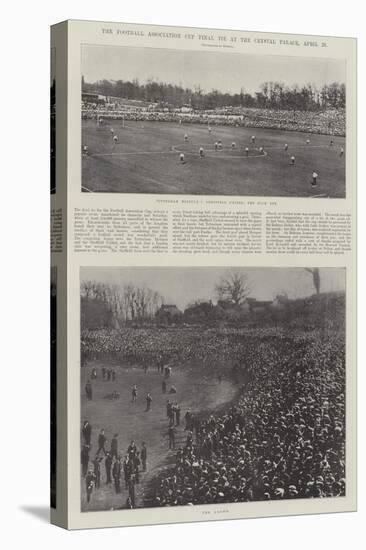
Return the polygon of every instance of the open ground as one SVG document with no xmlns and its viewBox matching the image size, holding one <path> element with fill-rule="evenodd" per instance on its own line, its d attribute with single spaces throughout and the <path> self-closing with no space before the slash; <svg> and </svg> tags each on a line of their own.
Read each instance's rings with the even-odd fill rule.
<svg viewBox="0 0 366 550">
<path fill-rule="evenodd" d="M 100 430 L 105 429 L 107 440 L 106 448 L 109 450 L 111 438 L 117 432 L 120 453 L 124 457 L 131 440 L 135 440 L 136 444 L 140 450 L 142 441 L 146 443 L 148 452 L 147 473 L 141 472 L 140 482 L 136 487 L 136 507 L 142 506 L 145 492 L 149 482 L 163 468 L 167 468 L 174 457 L 173 451 L 169 451 L 168 428 L 168 420 L 166 414 L 166 399 L 179 403 L 181 410 L 181 425 L 177 428 L 176 441 L 177 447 L 185 442 L 187 433 L 184 429 L 184 414 L 190 408 L 193 413 L 201 413 L 207 411 L 214 411 L 233 400 L 239 388 L 228 378 L 224 378 L 221 383 L 209 373 L 192 365 L 179 369 L 173 369 L 171 377 L 167 381 L 167 394 L 162 394 L 162 385 L 163 375 L 158 373 L 156 368 L 150 367 L 146 374 L 141 366 L 112 364 L 105 361 L 90 361 L 81 371 L 81 421 L 88 420 L 92 426 L 92 433 L 90 459 L 94 458 L 98 446 L 97 441 Z M 81 511 L 124 509 L 128 494 L 122 478 L 120 494 L 116 494 L 113 484 L 107 487 L 104 467 L 102 467 L 101 488 L 93 491 L 90 503 L 87 503 L 86 494 L 85 479 L 81 478 Z M 93 389 L 93 400 L 86 400 L 84 388 L 94 366 L 97 370 L 98 378 L 92 381 Z M 116 381 L 106 381 L 102 379 L 101 368 L 113 367 L 116 371 Z M 149 391 L 153 399 L 150 411 L 146 411 L 145 397 Z M 132 403 L 131 389 L 135 383 L 138 388 L 137 402 Z M 119 399 L 113 400 L 104 398 L 115 390 L 120 393 Z M 168 393 L 173 384 L 178 392 L 172 395 Z"/>
<path fill-rule="evenodd" d="M 341 148 L 345 149 L 345 138 L 291 131 L 227 126 L 213 126 L 209 133 L 207 125 L 139 121 L 104 120 L 101 126 L 91 119 L 82 121 L 82 145 L 88 147 L 88 154 L 82 156 L 82 190 L 86 192 L 101 192 L 244 196 L 321 197 L 345 198 L 345 152 L 341 156 Z M 317 187 L 311 186 L 313 170 L 318 174 Z M 223 149 L 215 151 L 214 143 L 221 140 Z M 204 148 L 204 157 L 200 158 L 199 147 Z M 185 154 L 184 163 L 180 162 L 180 152 Z M 295 165 L 291 166 L 290 157 L 295 156 Z M 113 135 L 118 135 L 118 143 L 114 142 Z M 256 138 L 254 144 L 251 139 L 253 134 Z M 186 133 L 189 140 L 183 139 Z"/>
</svg>

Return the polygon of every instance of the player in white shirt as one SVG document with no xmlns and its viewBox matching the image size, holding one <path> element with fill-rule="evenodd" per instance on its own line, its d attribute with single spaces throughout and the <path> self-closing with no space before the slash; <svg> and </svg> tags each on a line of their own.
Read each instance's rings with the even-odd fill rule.
<svg viewBox="0 0 366 550">
<path fill-rule="evenodd" d="M 342 146 L 340 149 L 340 156 L 343 156 L 344 154 L 344 149 Z"/>
<path fill-rule="evenodd" d="M 185 134 L 184 137 L 184 141 L 188 141 L 188 134 Z"/>
<path fill-rule="evenodd" d="M 204 151 L 203 147 L 200 147 L 199 150 L 199 154 L 200 158 L 203 158 L 204 156 Z"/>
<path fill-rule="evenodd" d="M 222 147 L 222 141 L 220 140 L 218 140 L 218 148 L 221 149 Z"/>
<path fill-rule="evenodd" d="M 118 143 L 119 139 L 117 135 L 114 135 L 113 138 L 113 140 L 115 144 Z"/>
<path fill-rule="evenodd" d="M 285 151 L 289 150 L 288 149 L 288 145 L 286 142 L 284 146 Z"/>
<path fill-rule="evenodd" d="M 236 147 L 236 143 L 234 142 L 232 142 L 231 147 L 233 149 L 237 148 Z"/>
<path fill-rule="evenodd" d="M 110 132 L 113 136 L 114 133 L 114 130 L 111 126 L 110 131 Z"/>
<path fill-rule="evenodd" d="M 316 171 L 313 171 L 312 176 L 312 187 L 315 187 L 317 185 L 317 181 L 318 175 Z"/>
<path fill-rule="evenodd" d="M 209 125 L 208 127 L 208 132 L 211 133 L 212 131 L 212 129 Z"/>
<path fill-rule="evenodd" d="M 256 139 L 255 135 L 252 135 L 251 140 L 254 145 Z"/>
<path fill-rule="evenodd" d="M 83 147 L 83 154 L 88 155 L 88 147 L 89 146 L 85 145 Z"/>
<path fill-rule="evenodd" d="M 185 157 L 184 153 L 180 153 L 180 162 L 183 164 L 185 161 Z"/>
<path fill-rule="evenodd" d="M 307 139 L 306 142 L 307 145 L 311 144 L 310 143 L 310 139 Z"/>
<path fill-rule="evenodd" d="M 291 161 L 291 165 L 295 165 L 295 156 L 291 156 L 290 161 Z"/>
<path fill-rule="evenodd" d="M 246 155 L 248 158 L 249 154 L 249 148 L 247 147 L 245 149 Z"/>
<path fill-rule="evenodd" d="M 218 142 L 216 141 L 214 145 L 215 151 L 219 150 L 218 149 Z"/>
</svg>

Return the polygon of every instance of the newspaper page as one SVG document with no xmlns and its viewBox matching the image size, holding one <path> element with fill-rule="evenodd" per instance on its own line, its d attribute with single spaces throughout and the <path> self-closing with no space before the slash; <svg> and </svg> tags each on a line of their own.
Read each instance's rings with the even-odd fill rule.
<svg viewBox="0 0 366 550">
<path fill-rule="evenodd" d="M 356 39 L 110 23 L 72 21 L 68 22 L 67 189 L 67 216 L 62 219 L 66 233 L 67 267 L 68 514 L 71 528 L 147 524 L 354 510 L 356 505 L 355 420 L 355 369 Z"/>
</svg>

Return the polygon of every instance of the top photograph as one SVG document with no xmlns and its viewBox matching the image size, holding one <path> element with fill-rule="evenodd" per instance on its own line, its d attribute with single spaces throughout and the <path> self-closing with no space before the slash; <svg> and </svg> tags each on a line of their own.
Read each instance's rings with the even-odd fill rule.
<svg viewBox="0 0 366 550">
<path fill-rule="evenodd" d="M 346 61 L 341 59 L 271 55 L 254 55 L 227 52 L 197 51 L 117 46 L 81 45 L 81 118 L 82 192 L 166 194 L 179 195 L 297 197 L 310 198 L 345 198 L 346 118 Z"/>
</svg>

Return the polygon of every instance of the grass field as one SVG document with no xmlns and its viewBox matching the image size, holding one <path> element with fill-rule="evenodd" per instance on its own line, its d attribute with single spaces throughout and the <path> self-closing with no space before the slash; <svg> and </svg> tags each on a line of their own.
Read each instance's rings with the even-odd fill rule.
<svg viewBox="0 0 366 550">
<path fill-rule="evenodd" d="M 82 156 L 82 191 L 90 192 L 151 193 L 172 194 L 250 196 L 345 197 L 345 154 L 340 156 L 340 147 L 345 148 L 345 138 L 334 136 L 334 145 L 330 146 L 330 136 L 256 128 L 245 128 L 221 126 L 213 126 L 210 134 L 206 125 L 126 121 L 124 127 L 122 121 L 105 121 L 99 128 L 94 120 L 82 120 L 82 145 L 88 145 L 88 154 Z M 318 186 L 312 189 L 311 182 L 314 169 L 318 174 Z M 222 140 L 222 150 L 215 151 L 214 142 Z M 179 152 L 185 152 L 185 164 L 180 163 Z M 119 140 L 118 144 L 113 143 L 112 127 Z M 202 145 L 205 152 L 204 158 L 200 158 L 198 151 Z M 295 155 L 295 166 L 290 166 L 290 158 Z M 253 145 L 250 138 L 254 133 L 256 140 Z M 185 132 L 189 138 L 188 142 L 183 141 Z M 232 141 L 236 143 L 236 149 L 231 148 Z M 264 154 L 259 153 L 260 146 L 264 148 Z M 283 149 L 286 142 L 289 150 Z M 244 151 L 249 147 L 249 155 Z M 310 138 L 310 144 L 305 143 Z"/>
<path fill-rule="evenodd" d="M 169 397 L 172 402 L 178 402 L 181 408 L 181 427 L 177 428 L 176 445 L 185 442 L 186 436 L 184 429 L 184 415 L 189 407 L 195 413 L 214 410 L 231 401 L 237 392 L 237 386 L 225 378 L 220 384 L 216 378 L 202 374 L 202 369 L 185 366 L 182 370 L 174 369 L 171 377 L 167 382 L 167 390 L 174 384 L 178 393 L 171 395 L 162 393 L 162 375 L 152 368 L 145 374 L 140 366 L 120 366 L 94 361 L 81 369 L 81 424 L 87 418 L 92 426 L 90 461 L 94 458 L 97 448 L 97 440 L 100 429 L 104 428 L 108 440 L 106 446 L 109 450 L 111 437 L 118 432 L 119 450 L 124 458 L 130 441 L 134 440 L 140 450 L 142 440 L 146 443 L 148 452 L 147 471 L 141 475 L 140 484 L 136 486 L 136 504 L 141 507 L 145 489 L 151 478 L 164 468 L 169 466 L 169 461 L 173 459 L 173 452 L 168 449 L 168 423 L 166 415 L 166 402 Z M 85 480 L 81 478 L 81 511 L 120 509 L 124 506 L 129 492 L 124 488 L 123 478 L 121 484 L 122 492 L 116 495 L 114 486 L 107 486 L 103 460 L 101 468 L 101 487 L 93 491 L 89 505 L 86 500 Z M 97 367 L 98 375 L 97 380 L 92 381 L 93 391 L 93 401 L 86 401 L 84 387 L 93 367 Z M 106 367 L 113 366 L 117 374 L 115 382 L 102 380 L 101 369 L 102 365 Z M 131 389 L 135 383 L 138 387 L 138 396 L 136 404 L 131 401 Z M 153 399 L 151 409 L 147 413 L 145 399 L 147 392 L 151 393 Z M 120 399 L 112 401 L 104 398 L 114 390 L 120 392 Z"/>
</svg>

